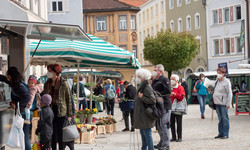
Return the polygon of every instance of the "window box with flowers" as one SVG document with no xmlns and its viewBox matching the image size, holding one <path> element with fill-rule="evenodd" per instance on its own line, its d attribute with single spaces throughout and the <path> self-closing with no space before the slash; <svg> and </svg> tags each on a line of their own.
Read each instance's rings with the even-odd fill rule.
<svg viewBox="0 0 250 150">
<path fill-rule="evenodd" d="M 104 121 L 102 117 L 98 118 L 100 119 L 96 119 L 99 121 L 95 124 L 97 125 L 97 129 L 96 132 L 97 130 L 97 135 L 102 134 L 106 134 L 105 122 Z"/>
<path fill-rule="evenodd" d="M 84 144 L 84 143 L 89 144 L 90 144 L 94 141 L 95 137 L 95 133 L 94 130 L 95 130 L 97 126 L 96 125 L 88 124 L 77 124 L 78 132 L 79 130 L 80 137 L 77 141 L 77 143 Z"/>
</svg>

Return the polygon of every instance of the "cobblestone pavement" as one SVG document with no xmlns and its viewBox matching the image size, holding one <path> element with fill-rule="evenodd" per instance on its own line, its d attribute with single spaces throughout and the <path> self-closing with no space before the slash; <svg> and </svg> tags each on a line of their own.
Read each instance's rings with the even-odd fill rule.
<svg viewBox="0 0 250 150">
<path fill-rule="evenodd" d="M 250 116 L 246 115 L 241 115 L 235 116 L 235 109 L 231 108 L 229 110 L 230 126 L 230 130 L 229 139 L 213 139 L 218 133 L 218 121 L 216 112 L 214 112 L 214 118 L 212 122 L 211 119 L 212 110 L 206 105 L 205 119 L 204 120 L 200 118 L 199 104 L 195 104 L 193 105 L 189 105 L 189 110 L 188 115 L 183 116 L 183 141 L 178 143 L 176 142 L 170 142 L 170 150 L 250 150 Z M 139 129 L 134 132 L 123 132 L 120 130 L 124 129 L 124 121 L 118 121 L 122 118 L 122 114 L 118 107 L 116 103 L 115 110 L 115 118 L 118 122 L 117 125 L 117 132 L 109 134 L 101 135 L 97 135 L 95 141 L 91 144 L 75 144 L 75 150 L 140 150 L 141 144 Z M 159 141 L 159 136 L 157 132 L 153 132 L 153 137 L 155 145 Z M 96 116 L 106 116 L 105 112 L 100 113 Z M 154 127 L 152 130 L 155 131 Z"/>
</svg>

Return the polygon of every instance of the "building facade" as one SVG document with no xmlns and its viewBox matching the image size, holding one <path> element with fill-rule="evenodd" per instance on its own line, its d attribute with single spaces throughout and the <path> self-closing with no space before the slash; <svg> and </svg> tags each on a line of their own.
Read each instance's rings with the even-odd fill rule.
<svg viewBox="0 0 250 150">
<path fill-rule="evenodd" d="M 187 31 L 194 35 L 198 41 L 200 45 L 199 49 L 196 51 L 198 51 L 198 55 L 192 60 L 189 66 L 184 69 L 175 72 L 180 75 L 180 77 L 186 78 L 188 77 L 190 73 L 207 71 L 208 68 L 207 63 L 207 57 L 206 36 L 206 14 L 205 7 L 203 2 L 205 1 L 201 0 L 166 0 L 166 19 L 167 29 L 172 29 L 170 30 L 179 32 L 186 31 Z"/>
<path fill-rule="evenodd" d="M 241 48 L 240 43 L 241 25 L 241 21 L 244 20 L 246 25 L 246 0 L 232 0 L 234 1 L 222 0 L 218 1 L 216 0 L 208 0 L 206 6 L 207 29 L 208 49 L 208 70 L 210 71 L 214 70 L 218 67 L 218 63 L 228 62 L 228 67 L 231 69 L 237 69 L 240 62 L 241 64 L 240 60 L 247 58 L 247 50 L 248 45 L 245 39 L 245 48 Z M 248 37 L 247 32 L 245 32 L 245 37 Z"/>
<path fill-rule="evenodd" d="M 137 36 L 138 38 L 137 29 L 136 14 L 140 9 L 131 5 L 115 0 L 103 0 L 101 4 L 99 0 L 83 0 L 83 6 L 84 26 L 84 30 L 88 33 L 92 35 L 96 36 L 110 43 L 120 47 L 134 53 L 135 57 L 138 57 L 137 51 L 138 49 L 138 43 Z M 123 79 L 130 81 L 134 73 L 134 70 L 118 70 L 123 75 Z"/>
</svg>

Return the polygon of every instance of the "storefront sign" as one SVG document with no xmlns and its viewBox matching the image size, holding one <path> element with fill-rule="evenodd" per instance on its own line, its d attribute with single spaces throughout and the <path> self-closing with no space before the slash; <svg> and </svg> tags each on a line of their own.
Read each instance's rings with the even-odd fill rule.
<svg viewBox="0 0 250 150">
<path fill-rule="evenodd" d="M 249 107 L 250 108 L 249 102 L 250 94 L 250 93 L 236 93 L 236 98 L 235 105 L 236 103 L 235 111 L 235 115 L 242 114 L 248 114 L 250 115 Z"/>
</svg>

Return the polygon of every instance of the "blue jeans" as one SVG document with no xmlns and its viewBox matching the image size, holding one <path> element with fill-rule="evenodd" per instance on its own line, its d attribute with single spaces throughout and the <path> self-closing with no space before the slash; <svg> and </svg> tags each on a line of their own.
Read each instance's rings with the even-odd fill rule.
<svg viewBox="0 0 250 150">
<path fill-rule="evenodd" d="M 156 145 L 159 147 L 165 147 L 169 146 L 170 138 L 170 133 L 169 135 L 170 131 L 169 130 L 170 126 L 170 122 L 171 110 L 167 110 L 167 113 L 163 115 L 163 117 L 158 119 L 156 125 L 160 138 L 160 140 L 158 144 Z"/>
<path fill-rule="evenodd" d="M 23 128 L 25 139 L 25 150 L 31 150 L 31 146 L 29 136 L 30 138 L 30 124 L 24 124 Z M 26 119 L 25 114 L 22 114 L 22 118 Z"/>
<path fill-rule="evenodd" d="M 198 100 L 200 105 L 200 109 L 201 115 L 204 115 L 206 103 L 207 95 L 197 95 Z"/>
<path fill-rule="evenodd" d="M 142 145 L 141 150 L 148 150 L 146 149 L 150 150 L 154 150 L 153 140 L 152 136 L 152 132 L 151 128 L 147 128 L 149 129 L 140 129 L 140 132 L 142 141 Z"/>
<path fill-rule="evenodd" d="M 79 111 L 81 108 L 82 105 L 82 109 L 88 108 L 88 105 L 85 98 L 84 99 L 79 101 Z"/>
<path fill-rule="evenodd" d="M 229 136 L 229 124 L 228 109 L 227 111 L 226 106 L 222 105 L 216 105 L 216 110 L 219 121 L 218 127 L 219 135 L 222 136 Z"/>
</svg>

